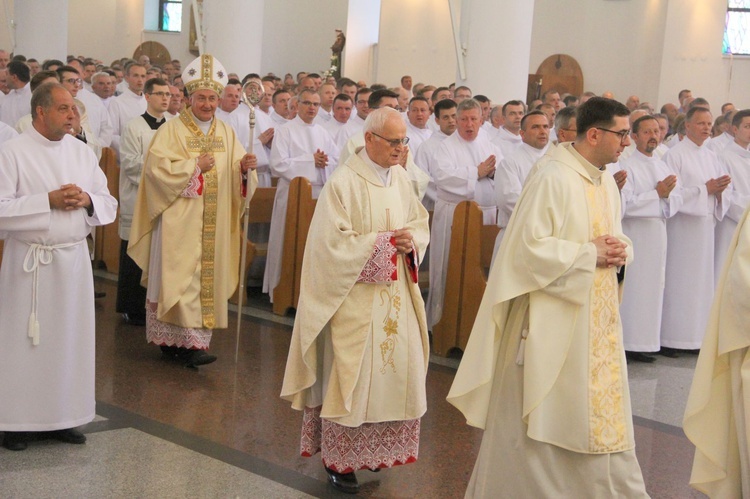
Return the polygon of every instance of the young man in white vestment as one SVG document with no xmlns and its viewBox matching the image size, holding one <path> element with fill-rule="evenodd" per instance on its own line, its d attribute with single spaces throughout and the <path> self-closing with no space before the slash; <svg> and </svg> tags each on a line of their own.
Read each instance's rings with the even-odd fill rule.
<svg viewBox="0 0 750 499">
<path fill-rule="evenodd" d="M 521 101 L 513 100 L 505 103 L 502 107 L 502 114 L 504 123 L 491 138 L 491 139 L 500 149 L 504 157 L 509 157 L 522 143 L 522 139 L 520 133 L 521 120 L 525 113 L 525 104 Z"/>
<path fill-rule="evenodd" d="M 426 126 L 430 116 L 430 108 L 429 101 L 423 97 L 413 97 L 409 102 L 407 114 L 407 135 L 410 139 L 409 147 L 412 154 L 416 154 L 423 143 L 430 138 L 433 132 Z"/>
<path fill-rule="evenodd" d="M 312 185 L 312 195 L 316 200 L 324 185 L 338 163 L 339 150 L 326 130 L 314 122 L 320 103 L 320 97 L 317 92 L 305 89 L 299 94 L 299 113 L 297 117 L 276 129 L 270 159 L 270 168 L 273 176 L 279 177 L 274 203 L 268 245 L 268 250 L 263 281 L 263 292 L 268 293 L 272 303 L 274 290 L 280 281 L 289 185 L 295 177 L 306 177 Z"/>
<path fill-rule="evenodd" d="M 121 133 L 126 123 L 145 112 L 147 105 L 143 90 L 146 79 L 146 68 L 142 65 L 134 63 L 127 66 L 125 76 L 123 81 L 127 86 L 120 95 L 111 100 L 108 109 L 110 125 L 112 126 L 112 136 L 111 147 L 119 154 L 119 146 Z"/>
<path fill-rule="evenodd" d="M 348 123 L 353 107 L 353 101 L 351 97 L 345 94 L 338 94 L 334 99 L 332 110 L 333 110 L 333 119 L 324 124 L 322 128 L 326 129 L 334 140 L 342 128 Z"/>
<path fill-rule="evenodd" d="M 685 122 L 686 137 L 666 153 L 663 159 L 677 177 L 682 189 L 683 204 L 678 213 L 667 221 L 668 238 L 665 289 L 661 337 L 662 353 L 673 356 L 679 353 L 674 350 L 692 350 L 700 348 L 707 322 L 715 286 L 715 223 L 723 219 L 730 205 L 730 177 L 720 164 L 716 155 L 706 147 L 705 142 L 709 137 L 713 121 L 710 112 L 706 108 L 694 107 L 688 111 Z"/>
<path fill-rule="evenodd" d="M 648 352 L 658 352 L 661 347 L 660 335 L 667 251 L 667 220 L 678 212 L 682 204 L 682 197 L 677 186 L 677 177 L 657 155 L 656 150 L 659 144 L 660 130 L 658 121 L 652 116 L 642 116 L 632 123 L 631 138 L 637 147 L 629 158 L 620 161 L 620 165 L 627 173 L 627 182 L 632 191 L 624 206 L 623 230 L 629 236 L 638 255 L 638 259 L 627 267 L 627 284 L 624 288 L 623 300 L 620 309 L 623 326 L 623 339 L 628 361 L 653 362 L 655 357 L 647 355 Z"/>
<path fill-rule="evenodd" d="M 146 289 L 141 286 L 142 271 L 127 253 L 131 225 L 143 169 L 144 160 L 150 144 L 159 127 L 166 122 L 165 114 L 172 98 L 167 82 L 159 78 L 154 78 L 147 81 L 143 88 L 147 103 L 147 108 L 144 114 L 135 118 L 126 124 L 121 136 L 121 143 L 119 187 L 120 212 L 118 234 L 121 240 L 117 287 L 116 312 L 123 314 L 124 323 L 139 326 L 146 326 Z"/>
<path fill-rule="evenodd" d="M 690 481 L 691 486 L 713 498 L 750 498 L 750 398 L 748 374 L 750 370 L 750 312 L 747 305 L 747 298 L 750 294 L 750 224 L 747 210 L 740 220 L 729 249 L 724 268 L 719 281 L 686 406 L 683 427 L 686 435 L 696 448 Z"/>
<path fill-rule="evenodd" d="M 428 214 L 413 191 L 407 174 L 399 165 L 407 139 L 405 124 L 397 110 L 382 108 L 368 115 L 365 126 L 365 145 L 334 171 L 321 193 L 310 228 L 303 263 L 300 296 L 281 395 L 295 409 L 304 411 L 300 453 L 309 457 L 320 451 L 331 485 L 344 492 L 355 493 L 360 489 L 354 471 L 367 469 L 376 470 L 417 461 L 421 418 L 426 410 L 425 382 L 429 355 L 429 344 L 424 307 L 417 279 L 418 264 L 429 242 Z M 367 445 L 351 445 L 366 441 Z"/>
<path fill-rule="evenodd" d="M 734 112 L 731 125 L 732 131 L 732 141 L 724 147 L 718 155 L 724 171 L 726 171 L 732 179 L 732 194 L 726 215 L 723 220 L 717 223 L 715 234 L 715 268 L 717 280 L 724 263 L 729 246 L 738 223 L 746 209 L 750 204 L 750 150 L 750 109 Z"/>
<path fill-rule="evenodd" d="M 433 211 L 437 195 L 432 170 L 437 161 L 436 154 L 440 146 L 444 140 L 455 132 L 457 125 L 457 104 L 451 99 L 444 99 L 435 104 L 434 110 L 435 122 L 438 126 L 437 130 L 433 132 L 429 139 L 424 142 L 414 156 L 414 161 L 418 167 L 427 174 L 430 178 L 422 203 L 428 211 Z"/>
<path fill-rule="evenodd" d="M 478 102 L 470 98 L 459 103 L 457 110 L 457 132 L 444 140 L 436 154 L 437 161 L 433 172 L 437 193 L 432 225 L 432 243 L 430 252 L 429 273 L 430 286 L 427 307 L 428 324 L 430 328 L 439 322 L 442 315 L 450 246 L 452 220 L 456 205 L 464 200 L 475 201 L 483 211 L 483 224 L 488 225 L 495 224 L 497 210 L 493 179 L 497 163 L 503 159 L 500 149 L 489 140 L 486 133 L 480 133 L 481 125 L 481 108 Z"/>
<path fill-rule="evenodd" d="M 621 231 L 619 192 L 612 177 L 605 170 L 629 143 L 628 109 L 615 100 L 594 97 L 578 108 L 577 141 L 558 145 L 550 162 L 528 179 L 509 223 L 448 399 L 465 415 L 468 424 L 486 430 L 465 497 L 556 498 L 648 497 L 636 456 L 627 372 L 618 311 L 617 268 L 632 260 L 630 241 Z"/>
<path fill-rule="evenodd" d="M 75 118 L 74 101 L 69 92 L 56 82 L 37 87 L 32 97 L 32 126 L 19 136 L 3 144 L 0 150 L 0 235 L 5 241 L 0 278 L 0 336 L 2 343 L 0 350 L 0 400 L 0 431 L 4 432 L 3 446 L 11 450 L 24 450 L 32 436 L 48 437 L 75 444 L 85 443 L 85 436 L 74 428 L 92 421 L 95 415 L 95 323 L 93 277 L 86 237 L 94 227 L 110 223 L 115 219 L 117 203 L 107 190 L 107 181 L 93 152 L 71 134 Z"/>
<path fill-rule="evenodd" d="M 549 143 L 549 123 L 546 116 L 539 111 L 533 111 L 522 118 L 520 132 L 522 139 L 522 145 L 500 162 L 495 175 L 495 189 L 498 211 L 497 225 L 501 228 L 496 239 L 493 257 L 493 261 L 504 235 L 505 229 L 520 195 L 527 177 L 533 166 L 544 154 Z"/>
<path fill-rule="evenodd" d="M 160 347 L 166 360 L 178 360 L 190 369 L 213 362 L 217 357 L 208 353 L 214 329 L 225 329 L 228 324 L 227 301 L 237 289 L 239 281 L 241 217 L 245 196 L 252 196 L 257 185 L 256 156 L 246 153 L 231 127 L 214 116 L 227 78 L 224 67 L 209 54 L 203 54 L 186 67 L 183 75 L 191 106 L 157 130 L 146 154 L 131 227 L 128 253 L 143 271 L 142 284 L 147 288 L 146 305 L 146 340 Z"/>
</svg>

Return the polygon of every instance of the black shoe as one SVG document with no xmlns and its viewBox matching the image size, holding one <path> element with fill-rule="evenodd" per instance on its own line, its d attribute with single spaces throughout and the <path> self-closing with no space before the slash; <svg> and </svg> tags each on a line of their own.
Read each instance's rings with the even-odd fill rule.
<svg viewBox="0 0 750 499">
<path fill-rule="evenodd" d="M 145 315 L 137 315 L 124 313 L 122 316 L 125 323 L 129 325 L 138 326 L 146 326 L 146 319 Z"/>
<path fill-rule="evenodd" d="M 667 347 L 663 347 L 659 350 L 658 354 L 669 358 L 679 358 L 680 356 L 679 351 L 676 349 Z"/>
<path fill-rule="evenodd" d="M 164 358 L 172 360 L 178 356 L 180 348 L 173 346 L 159 345 Z"/>
<path fill-rule="evenodd" d="M 356 476 L 354 472 L 343 474 L 337 472 L 325 466 L 325 469 L 328 475 L 328 479 L 332 486 L 338 490 L 344 492 L 344 493 L 355 494 L 359 492 L 359 485 Z"/>
<path fill-rule="evenodd" d="M 4 434 L 4 439 L 2 445 L 5 448 L 12 451 L 21 451 L 27 449 L 28 436 L 26 432 L 7 432 L 7 430 Z"/>
<path fill-rule="evenodd" d="M 58 440 L 62 442 L 79 445 L 85 443 L 87 439 L 85 435 L 79 431 L 73 428 L 65 429 L 53 431 L 46 432 L 46 435 L 48 438 Z"/>
<path fill-rule="evenodd" d="M 214 355 L 209 354 L 204 350 L 196 350 L 182 349 L 183 351 L 179 355 L 185 363 L 185 367 L 192 368 L 197 368 L 198 366 L 205 365 L 215 362 L 218 358 Z"/>
<path fill-rule="evenodd" d="M 94 293 L 94 298 L 97 299 L 103 298 L 106 297 L 106 292 L 96 291 Z"/>
<path fill-rule="evenodd" d="M 626 351 L 626 357 L 628 361 L 640 362 L 645 363 L 652 363 L 657 359 L 654 357 L 641 352 Z"/>
</svg>

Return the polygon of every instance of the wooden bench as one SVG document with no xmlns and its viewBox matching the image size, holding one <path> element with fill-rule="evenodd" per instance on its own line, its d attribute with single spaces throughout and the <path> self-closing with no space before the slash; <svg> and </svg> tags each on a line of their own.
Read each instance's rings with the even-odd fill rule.
<svg viewBox="0 0 750 499">
<path fill-rule="evenodd" d="M 103 226 L 96 227 L 94 241 L 94 260 L 100 267 L 104 267 L 109 272 L 117 274 L 119 269 L 120 252 L 121 240 L 118 233 L 119 221 L 119 207 L 118 213 L 114 221 L 110 224 Z M 108 147 L 102 149 L 102 153 L 100 161 L 100 165 L 107 178 L 107 184 L 110 194 L 117 199 L 119 204 L 119 182 L 120 170 L 114 150 Z"/>
<path fill-rule="evenodd" d="M 465 201 L 457 204 L 453 217 L 449 259 L 443 310 L 440 321 L 433 327 L 433 352 L 437 355 L 446 357 L 452 348 L 465 349 L 480 303 L 486 287 L 488 271 L 491 263 L 495 241 L 500 229 L 495 225 L 483 225 L 483 212 L 474 201 Z"/>
<path fill-rule="evenodd" d="M 250 201 L 248 211 L 248 218 L 249 224 L 259 224 L 263 223 L 270 224 L 273 210 L 274 201 L 276 193 L 276 187 L 257 187 Z M 251 266 L 254 258 L 267 255 L 267 242 L 255 242 L 249 239 L 246 235 L 240 243 L 241 244 L 247 244 L 247 249 L 246 266 L 244 279 L 241 280 L 236 291 L 229 301 L 234 304 L 238 304 L 238 292 L 247 285 Z"/>
<path fill-rule="evenodd" d="M 284 243 L 282 256 L 280 281 L 273 291 L 273 312 L 278 315 L 285 315 L 289 309 L 296 308 L 299 300 L 302 262 L 308 233 L 316 203 L 312 196 L 312 188 L 309 180 L 303 177 L 299 177 L 292 180 L 289 187 L 284 234 Z"/>
</svg>

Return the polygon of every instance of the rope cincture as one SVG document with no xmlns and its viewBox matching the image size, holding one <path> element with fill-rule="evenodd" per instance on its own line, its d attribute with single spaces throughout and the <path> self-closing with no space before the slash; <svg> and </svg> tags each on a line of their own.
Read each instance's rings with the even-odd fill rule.
<svg viewBox="0 0 750 499">
<path fill-rule="evenodd" d="M 71 243 L 65 243 L 54 245 L 46 245 L 38 243 L 27 243 L 29 247 L 23 263 L 23 271 L 29 273 L 33 273 L 32 280 L 32 294 L 31 311 L 28 322 L 27 333 L 28 337 L 31 338 L 33 346 L 38 346 L 40 342 L 40 327 L 37 316 L 38 302 L 38 272 L 41 265 L 49 265 L 53 260 L 53 251 L 57 249 L 69 248 L 77 245 L 85 243 L 85 239 Z"/>
</svg>

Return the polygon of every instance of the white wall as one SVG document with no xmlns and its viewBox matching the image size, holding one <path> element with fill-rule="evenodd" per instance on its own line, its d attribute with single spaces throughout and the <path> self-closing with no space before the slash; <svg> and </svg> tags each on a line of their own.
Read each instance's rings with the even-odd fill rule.
<svg viewBox="0 0 750 499">
<path fill-rule="evenodd" d="M 355 1 L 349 2 L 346 28 L 344 32 L 346 36 L 346 42 L 343 54 L 342 75 L 356 81 L 362 80 L 369 82 L 373 82 L 376 61 L 375 50 L 379 39 L 381 0 Z"/>
<path fill-rule="evenodd" d="M 11 19 L 13 19 L 14 13 L 14 2 L 3 0 L 2 5 L 0 5 L 0 49 L 11 51 L 12 49 L 11 29 L 8 24 Z M 5 6 L 7 5 L 9 16 L 6 16 Z"/>
<path fill-rule="evenodd" d="M 298 71 L 321 72 L 330 68 L 331 47 L 336 37 L 335 29 L 346 30 L 348 0 L 266 0 L 264 12 L 264 38 L 261 67 L 254 70 L 264 74 L 270 71 L 281 77 L 288 72 L 296 76 Z"/>
<path fill-rule="evenodd" d="M 449 9 L 447 0 L 382 0 L 379 43 L 375 78 L 377 82 L 392 86 L 399 86 L 401 76 L 408 74 L 412 76 L 414 83 L 420 82 L 438 85 L 447 85 L 455 80 L 456 68 L 456 59 L 452 33 Z"/>
</svg>

